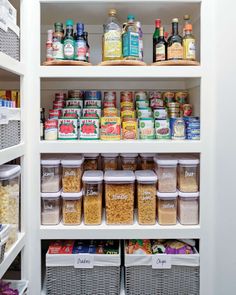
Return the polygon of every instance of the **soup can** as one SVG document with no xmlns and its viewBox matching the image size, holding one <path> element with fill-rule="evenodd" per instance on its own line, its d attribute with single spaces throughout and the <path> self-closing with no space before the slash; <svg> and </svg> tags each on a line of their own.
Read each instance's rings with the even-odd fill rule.
<svg viewBox="0 0 236 295">
<path fill-rule="evenodd" d="M 186 137 L 185 122 L 183 118 L 170 118 L 170 123 L 171 135 L 171 139 L 176 140 L 184 140 Z"/>
</svg>

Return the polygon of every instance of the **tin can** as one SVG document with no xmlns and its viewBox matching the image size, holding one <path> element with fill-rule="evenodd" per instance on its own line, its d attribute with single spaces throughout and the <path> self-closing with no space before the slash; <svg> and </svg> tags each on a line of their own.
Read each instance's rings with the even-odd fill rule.
<svg viewBox="0 0 236 295">
<path fill-rule="evenodd" d="M 182 140 L 186 138 L 185 122 L 183 118 L 170 118 L 170 123 L 171 135 L 171 139 L 176 140 Z"/>
<path fill-rule="evenodd" d="M 162 120 L 167 118 L 167 109 L 163 107 L 159 108 L 157 108 L 153 110 L 153 115 L 155 119 L 160 119 L 158 120 L 162 119 Z"/>
<path fill-rule="evenodd" d="M 184 119 L 186 127 L 186 139 L 191 140 L 200 140 L 200 118 L 198 117 L 184 117 Z"/>
<path fill-rule="evenodd" d="M 140 139 L 144 140 L 145 139 L 153 139 L 155 138 L 154 123 L 154 119 L 152 118 L 140 118 L 139 121 L 139 135 Z"/>
<path fill-rule="evenodd" d="M 74 98 L 76 99 L 67 99 L 65 102 L 66 107 L 80 107 L 82 110 L 83 106 L 83 101 L 84 100 L 80 99 Z"/>
<path fill-rule="evenodd" d="M 78 139 L 78 120 L 75 118 L 63 117 L 58 120 L 58 139 L 61 140 L 74 140 Z"/>
<path fill-rule="evenodd" d="M 191 104 L 184 104 L 182 107 L 183 112 L 183 116 L 186 117 L 190 117 L 192 114 L 193 109 Z"/>
<path fill-rule="evenodd" d="M 102 106 L 102 102 L 101 100 L 93 99 L 85 99 L 84 102 L 84 107 L 97 107 L 101 108 Z"/>
<path fill-rule="evenodd" d="M 101 139 L 104 140 L 120 140 L 121 138 L 121 121 L 120 117 L 102 117 L 101 120 Z"/>
<path fill-rule="evenodd" d="M 171 135 L 170 124 L 169 119 L 164 119 L 166 120 L 155 120 L 155 129 L 156 139 L 164 140 L 165 139 L 170 139 Z"/>
<path fill-rule="evenodd" d="M 127 107 L 131 109 L 135 108 L 134 107 L 133 101 L 122 101 L 120 105 L 121 107 L 122 108 Z"/>
<path fill-rule="evenodd" d="M 104 108 L 103 112 L 103 116 L 106 117 L 116 117 L 118 116 L 118 112 L 117 108 Z"/>
<path fill-rule="evenodd" d="M 102 95 L 101 91 L 93 90 L 88 90 L 90 91 L 85 91 L 85 99 L 88 100 L 100 100 L 102 99 Z"/>
<path fill-rule="evenodd" d="M 103 101 L 103 106 L 104 110 L 106 108 L 116 108 L 116 101 Z"/>
<path fill-rule="evenodd" d="M 62 109 L 64 106 L 65 105 L 64 100 L 56 100 L 58 101 L 53 101 L 53 109 Z"/>
<path fill-rule="evenodd" d="M 122 122 L 122 139 L 125 140 L 133 140 L 137 139 L 138 134 L 138 130 L 137 121 L 136 119 L 132 120 L 133 119 L 127 120 L 126 118 L 126 120 Z"/>
<path fill-rule="evenodd" d="M 62 116 L 62 110 L 60 109 L 50 109 L 49 112 L 49 119 L 57 119 Z"/>
<path fill-rule="evenodd" d="M 144 108 L 138 108 L 137 111 L 137 117 L 140 118 L 152 118 L 153 116 L 152 109 L 150 107 L 146 107 Z"/>
<path fill-rule="evenodd" d="M 188 99 L 189 93 L 186 91 L 178 91 L 180 92 L 176 92 L 175 95 L 175 101 L 181 104 L 186 104 Z"/>
<path fill-rule="evenodd" d="M 91 117 L 96 117 L 100 118 L 101 116 L 101 108 L 95 107 L 85 107 L 82 112 L 82 117 L 86 117 L 84 118 Z"/>
<path fill-rule="evenodd" d="M 121 103 L 123 101 L 132 101 L 133 103 L 133 92 L 129 91 L 122 91 L 120 94 L 120 99 Z"/>
<path fill-rule="evenodd" d="M 151 98 L 150 101 L 150 105 L 153 109 L 161 107 L 165 106 L 164 105 L 164 100 L 163 102 L 162 98 Z"/>
<path fill-rule="evenodd" d="M 128 108 L 122 108 L 121 111 L 121 116 L 122 120 L 126 118 L 135 118 L 136 116 L 135 110 Z"/>
<path fill-rule="evenodd" d="M 138 100 L 142 100 L 143 101 L 147 100 L 148 96 L 147 97 L 147 92 L 143 91 L 137 91 L 136 93 L 135 91 L 134 97 L 136 101 Z"/>
<path fill-rule="evenodd" d="M 179 109 L 180 108 L 180 104 L 176 102 L 171 102 L 167 104 L 168 108 L 171 109 Z"/>
<path fill-rule="evenodd" d="M 83 99 L 84 97 L 84 91 L 82 90 L 71 90 L 69 91 L 68 92 L 68 97 L 71 98 L 76 98 Z"/>
<path fill-rule="evenodd" d="M 48 119 L 50 120 L 46 120 L 44 126 L 44 136 L 45 140 L 57 140 L 58 136 L 58 120 L 54 119 Z"/>
<path fill-rule="evenodd" d="M 149 101 L 147 100 L 141 100 L 137 101 L 136 99 L 136 108 L 144 108 L 149 107 Z"/>
<path fill-rule="evenodd" d="M 107 101 L 116 101 L 116 92 L 112 91 L 106 91 L 108 92 L 104 92 L 104 100 Z"/>
<path fill-rule="evenodd" d="M 55 99 L 56 101 L 60 100 L 64 100 L 66 94 L 63 92 L 59 92 L 55 93 Z"/>
<path fill-rule="evenodd" d="M 168 92 L 164 92 L 163 95 L 163 99 L 166 106 L 168 103 L 174 102 L 175 93 L 174 92 L 170 92 L 170 91 Z"/>
<path fill-rule="evenodd" d="M 65 107 L 67 108 L 63 108 L 62 111 L 62 115 L 63 117 L 67 117 L 80 118 L 81 116 L 81 108 L 77 107 Z"/>
<path fill-rule="evenodd" d="M 149 94 L 149 98 L 152 99 L 162 99 L 162 93 L 158 91 L 150 91 Z"/>
<path fill-rule="evenodd" d="M 99 119 L 97 118 L 81 118 L 80 123 L 80 139 L 83 140 L 96 140 L 100 138 L 99 121 Z"/>
</svg>

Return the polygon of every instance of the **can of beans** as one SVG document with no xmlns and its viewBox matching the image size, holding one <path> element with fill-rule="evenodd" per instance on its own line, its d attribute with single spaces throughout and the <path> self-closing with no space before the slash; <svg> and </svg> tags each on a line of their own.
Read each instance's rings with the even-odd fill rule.
<svg viewBox="0 0 236 295">
<path fill-rule="evenodd" d="M 169 103 L 174 102 L 175 93 L 174 92 L 170 92 L 170 91 L 168 92 L 164 92 L 163 95 L 163 99 L 165 104 L 167 105 Z"/>
</svg>

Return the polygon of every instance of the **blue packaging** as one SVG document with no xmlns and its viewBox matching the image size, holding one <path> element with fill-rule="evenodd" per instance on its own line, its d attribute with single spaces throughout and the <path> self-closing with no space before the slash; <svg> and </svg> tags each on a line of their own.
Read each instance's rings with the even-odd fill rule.
<svg viewBox="0 0 236 295">
<path fill-rule="evenodd" d="M 85 91 L 85 100 L 100 100 L 102 99 L 102 95 L 101 91 L 91 90 L 89 91 Z"/>
<path fill-rule="evenodd" d="M 187 137 L 186 136 L 185 122 L 183 118 L 170 118 L 170 123 L 171 135 L 171 139 L 176 140 L 183 140 Z"/>
</svg>

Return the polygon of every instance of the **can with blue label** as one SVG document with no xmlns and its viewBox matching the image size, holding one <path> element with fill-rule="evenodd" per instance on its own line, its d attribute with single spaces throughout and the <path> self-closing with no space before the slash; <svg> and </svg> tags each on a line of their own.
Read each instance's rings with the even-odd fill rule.
<svg viewBox="0 0 236 295">
<path fill-rule="evenodd" d="M 180 118 L 170 118 L 170 123 L 171 135 L 171 139 L 176 140 L 184 140 L 186 138 L 186 134 L 185 123 L 184 119 L 179 117 Z"/>
<path fill-rule="evenodd" d="M 100 100 L 102 99 L 102 95 L 101 91 L 93 90 L 88 90 L 90 91 L 85 91 L 85 100 Z"/>
<path fill-rule="evenodd" d="M 200 118 L 198 117 L 185 117 L 184 119 L 186 127 L 186 139 L 189 140 L 200 140 Z"/>
</svg>

